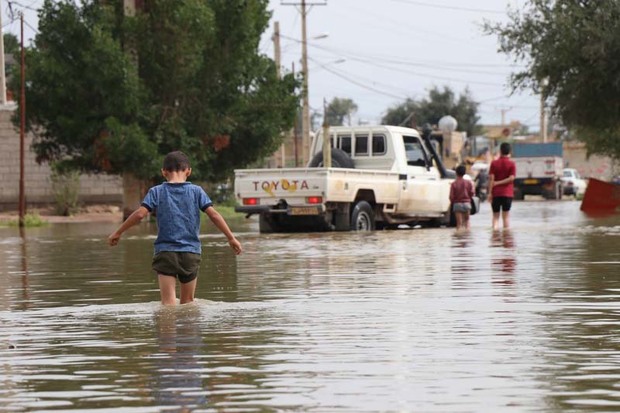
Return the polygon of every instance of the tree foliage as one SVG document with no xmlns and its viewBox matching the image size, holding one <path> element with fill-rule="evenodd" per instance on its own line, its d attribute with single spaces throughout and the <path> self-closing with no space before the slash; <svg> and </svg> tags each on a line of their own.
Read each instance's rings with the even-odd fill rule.
<svg viewBox="0 0 620 413">
<path fill-rule="evenodd" d="M 458 122 L 459 130 L 466 131 L 469 136 L 476 135 L 479 131 L 478 103 L 474 101 L 468 89 L 457 97 L 451 88 L 444 86 L 443 91 L 436 87 L 430 90 L 427 98 L 417 100 L 409 98 L 404 102 L 388 109 L 382 120 L 383 124 L 410 126 L 420 126 L 426 123 L 433 125 L 437 125 L 440 119 L 444 116 L 449 115 L 455 118 Z"/>
<path fill-rule="evenodd" d="M 334 97 L 329 103 L 326 108 L 326 120 L 330 126 L 340 126 L 344 125 L 345 118 L 350 126 L 350 116 L 358 110 L 358 106 L 353 100 L 346 98 L 342 98 Z"/>
<path fill-rule="evenodd" d="M 183 150 L 190 156 L 197 179 L 218 179 L 228 175 L 234 168 L 242 167 L 273 152 L 281 142 L 281 132 L 292 126 L 298 102 L 296 94 L 297 81 L 289 74 L 278 80 L 273 60 L 258 53 L 259 40 L 269 23 L 268 0 L 147 0 L 133 18 L 124 16 L 123 0 L 84 0 L 80 6 L 69 0 L 57 1 L 46 0 L 39 14 L 39 32 L 26 57 L 26 95 L 28 128 L 37 135 L 33 146 L 40 161 L 62 161 L 72 167 L 94 172 L 129 173 L 145 178 L 156 177 L 162 155 L 172 150 Z M 12 86 L 17 89 L 19 79 Z"/>
<path fill-rule="evenodd" d="M 18 39 L 14 34 L 10 33 L 3 33 L 3 39 L 4 53 L 7 54 L 17 56 L 20 51 L 20 43 Z"/>
<path fill-rule="evenodd" d="M 530 0 L 522 12 L 512 11 L 506 24 L 486 22 L 485 29 L 487 33 L 497 35 L 499 40 L 499 50 L 513 57 L 515 61 L 525 63 L 525 68 L 512 76 L 511 82 L 514 89 L 532 88 L 545 96 L 551 104 L 553 112 L 579 139 L 585 141 L 590 153 L 598 153 L 620 159 L 620 81 L 620 2 L 613 0 L 582 1 L 566 0 Z"/>
</svg>

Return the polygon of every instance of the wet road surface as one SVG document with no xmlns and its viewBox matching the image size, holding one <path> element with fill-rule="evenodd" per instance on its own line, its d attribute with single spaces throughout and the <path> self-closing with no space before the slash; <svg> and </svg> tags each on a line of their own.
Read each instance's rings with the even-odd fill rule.
<svg viewBox="0 0 620 413">
<path fill-rule="evenodd" d="M 203 259 L 195 304 L 162 309 L 155 277 L 149 272 L 155 228 L 151 223 L 129 231 L 116 249 L 106 247 L 105 239 L 117 224 L 58 224 L 27 230 L 24 239 L 14 227 L 0 229 L 0 412 L 79 411 L 91 410 L 128 412 L 195 411 L 257 412 L 261 411 L 354 412 L 401 411 L 448 412 L 511 411 L 618 411 L 620 407 L 620 244 L 620 217 L 591 219 L 580 213 L 578 201 L 514 203 L 512 231 L 491 232 L 488 204 L 472 220 L 472 231 L 463 234 L 447 228 L 380 231 L 371 233 L 259 234 L 256 221 L 229 221 L 246 249 L 244 255 L 235 258 L 223 237 L 212 228 L 203 228 Z"/>
</svg>

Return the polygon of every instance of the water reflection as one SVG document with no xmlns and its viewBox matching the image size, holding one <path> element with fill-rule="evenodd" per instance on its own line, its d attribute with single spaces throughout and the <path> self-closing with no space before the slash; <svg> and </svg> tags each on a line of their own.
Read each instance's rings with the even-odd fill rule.
<svg viewBox="0 0 620 413">
<path fill-rule="evenodd" d="M 493 282 L 501 284 L 513 284 L 514 280 L 513 275 L 516 269 L 517 261 L 517 250 L 513 230 L 509 229 L 492 231 L 490 247 L 495 249 L 491 263 L 491 267 L 493 270 Z"/>
<path fill-rule="evenodd" d="M 153 378 L 153 388 L 154 398 L 157 403 L 164 406 L 178 406 L 181 412 L 188 412 L 198 406 L 204 405 L 207 401 L 199 368 L 198 358 L 202 350 L 202 337 L 200 329 L 200 310 L 197 304 L 192 303 L 186 305 L 171 307 L 162 306 L 155 314 L 155 322 L 159 352 L 151 357 L 155 360 L 155 374 Z"/>
<path fill-rule="evenodd" d="M 619 402 L 620 341 L 614 331 L 620 321 L 619 235 L 620 217 L 592 221 L 579 212 L 577 202 L 520 202 L 514 209 L 511 231 L 490 231 L 490 212 L 485 208 L 472 219 L 472 230 L 457 233 L 451 229 L 421 229 L 370 233 L 258 234 L 256 223 L 241 223 L 234 229 L 246 247 L 246 255 L 233 257 L 223 237 L 208 229 L 201 235 L 204 255 L 195 304 L 171 308 L 159 306 L 156 280 L 149 270 L 154 230 L 147 226 L 134 229 L 115 252 L 102 246 L 111 227 L 94 225 L 27 230 L 23 239 L 16 229 L 0 229 L 0 411 L 104 410 L 145 412 L 166 411 L 474 411 L 617 411 Z M 18 346 L 10 352 L 5 345 L 11 341 Z"/>
<path fill-rule="evenodd" d="M 28 261 L 27 243 L 26 232 L 25 227 L 19 227 L 20 236 L 21 258 L 21 268 L 22 276 L 21 274 L 22 284 L 22 293 L 23 309 L 28 309 L 30 300 L 29 284 Z"/>
<path fill-rule="evenodd" d="M 453 288 L 466 288 L 472 281 L 470 272 L 480 268 L 483 264 L 478 255 L 474 250 L 473 246 L 475 241 L 471 231 L 454 231 L 452 234 L 452 241 L 451 245 L 452 249 L 451 260 L 451 272 L 453 280 Z"/>
</svg>

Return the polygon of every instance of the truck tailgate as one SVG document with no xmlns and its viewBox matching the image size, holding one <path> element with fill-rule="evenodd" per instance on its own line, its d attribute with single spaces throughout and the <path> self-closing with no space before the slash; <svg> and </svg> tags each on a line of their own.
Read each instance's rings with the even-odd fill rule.
<svg viewBox="0 0 620 413">
<path fill-rule="evenodd" d="M 524 178 L 522 179 L 536 178 L 540 179 L 545 178 L 553 178 L 562 176 L 563 162 L 562 158 L 556 157 L 548 157 L 535 157 L 513 158 L 516 166 L 516 178 Z"/>
<path fill-rule="evenodd" d="M 360 170 L 339 168 L 280 168 L 278 169 L 247 169 L 235 171 L 235 194 L 239 204 L 244 205 L 246 200 L 251 198 L 255 205 L 276 205 L 280 200 L 284 200 L 290 205 L 306 205 L 309 197 L 322 197 L 322 202 L 350 202 L 354 200 L 358 191 L 362 189 L 369 189 L 374 191 L 378 203 L 398 203 L 399 189 L 399 177 L 398 173 L 387 171 Z"/>
<path fill-rule="evenodd" d="M 235 171 L 235 194 L 238 202 L 243 205 L 245 199 L 256 199 L 257 205 L 273 205 L 283 198 L 290 204 L 305 204 L 307 197 L 324 196 L 327 185 L 327 171 L 322 168 L 280 168 L 276 169 L 247 169 Z"/>
</svg>

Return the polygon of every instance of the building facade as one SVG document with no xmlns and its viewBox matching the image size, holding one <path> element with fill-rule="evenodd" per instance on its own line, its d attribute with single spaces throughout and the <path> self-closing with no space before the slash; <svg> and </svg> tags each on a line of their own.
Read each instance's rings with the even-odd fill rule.
<svg viewBox="0 0 620 413">
<path fill-rule="evenodd" d="M 20 161 L 20 134 L 11 121 L 17 107 L 13 102 L 0 108 L 0 211 L 17 209 L 19 199 Z M 37 164 L 34 154 L 31 149 L 32 136 L 26 133 L 25 140 L 24 183 L 26 203 L 27 208 L 55 203 L 52 189 L 50 165 L 44 164 Z M 120 177 L 101 174 L 97 175 L 84 174 L 80 177 L 79 194 L 79 202 L 83 204 L 102 203 L 121 204 L 123 194 L 122 181 Z"/>
</svg>

